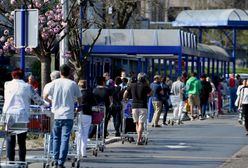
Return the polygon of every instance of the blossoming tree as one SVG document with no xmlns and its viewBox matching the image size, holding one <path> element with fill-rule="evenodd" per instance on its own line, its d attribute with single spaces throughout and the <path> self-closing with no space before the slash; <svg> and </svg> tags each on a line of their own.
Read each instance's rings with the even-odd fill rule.
<svg viewBox="0 0 248 168">
<path fill-rule="evenodd" d="M 53 0 L 26 0 L 20 1 L 14 0 L 8 1 L 10 0 L 0 0 L 0 10 L 1 20 L 0 25 L 4 32 L 2 36 L 0 36 L 0 55 L 7 54 L 12 54 L 20 52 L 15 48 L 14 44 L 13 33 L 13 26 L 14 22 L 13 21 L 14 9 L 20 8 L 21 4 L 23 4 L 28 8 L 34 8 L 39 9 L 39 43 L 37 48 L 26 48 L 25 50 L 27 54 L 31 54 L 36 56 L 40 59 L 41 65 L 41 80 L 42 78 L 41 84 L 42 88 L 50 79 L 49 75 L 50 73 L 51 55 L 56 47 L 57 47 L 59 42 L 67 35 L 68 24 L 70 25 L 70 29 L 77 28 L 76 20 L 71 15 L 71 11 L 66 18 L 63 19 L 62 6 L 59 1 Z M 77 4 L 75 0 L 70 3 L 70 11 L 75 9 Z M 64 35 L 60 35 L 63 30 L 65 31 Z"/>
</svg>

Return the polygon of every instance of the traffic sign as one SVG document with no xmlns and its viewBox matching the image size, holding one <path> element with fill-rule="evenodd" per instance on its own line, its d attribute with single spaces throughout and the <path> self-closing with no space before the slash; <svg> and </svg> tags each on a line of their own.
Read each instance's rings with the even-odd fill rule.
<svg viewBox="0 0 248 168">
<path fill-rule="evenodd" d="M 18 48 L 23 48 L 21 47 L 28 48 L 36 48 L 38 45 L 38 34 L 39 24 L 38 19 L 39 15 L 38 13 L 38 9 L 16 9 L 14 12 L 14 35 L 15 47 Z M 21 44 L 21 36 L 22 32 L 21 27 L 21 11 L 24 10 L 25 10 L 25 44 L 23 47 Z"/>
</svg>

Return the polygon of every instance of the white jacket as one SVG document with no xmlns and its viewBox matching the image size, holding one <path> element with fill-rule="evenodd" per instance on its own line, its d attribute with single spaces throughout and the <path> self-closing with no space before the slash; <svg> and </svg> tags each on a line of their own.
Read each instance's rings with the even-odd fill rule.
<svg viewBox="0 0 248 168">
<path fill-rule="evenodd" d="M 10 114 L 15 120 L 15 122 L 28 122 L 29 120 L 29 116 L 31 99 L 36 103 L 40 105 L 44 103 L 41 97 L 33 90 L 32 86 L 22 80 L 17 79 L 13 79 L 12 81 L 5 82 L 4 89 L 4 99 L 3 112 L 4 114 L 9 116 Z"/>
</svg>

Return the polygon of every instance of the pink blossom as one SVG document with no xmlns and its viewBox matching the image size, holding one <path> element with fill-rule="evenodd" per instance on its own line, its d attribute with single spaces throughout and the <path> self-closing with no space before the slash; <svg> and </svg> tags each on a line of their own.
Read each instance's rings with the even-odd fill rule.
<svg viewBox="0 0 248 168">
<path fill-rule="evenodd" d="M 0 39 L 1 42 L 4 42 L 6 39 L 3 35 Z"/>
<path fill-rule="evenodd" d="M 67 26 L 67 23 L 63 21 L 61 24 L 64 28 L 65 27 Z"/>
<path fill-rule="evenodd" d="M 35 5 L 37 8 L 41 8 L 41 3 L 37 2 L 36 1 Z"/>
<path fill-rule="evenodd" d="M 7 36 L 9 35 L 9 30 L 5 29 L 4 31 L 4 35 Z"/>
<path fill-rule="evenodd" d="M 43 40 L 47 40 L 48 38 L 48 34 L 46 33 L 42 33 L 41 36 Z"/>
<path fill-rule="evenodd" d="M 12 21 L 14 20 L 14 16 L 9 16 L 9 20 Z"/>
<path fill-rule="evenodd" d="M 14 5 L 16 2 L 16 0 L 10 0 L 11 5 Z"/>
<path fill-rule="evenodd" d="M 54 16 L 52 15 L 50 15 L 46 18 L 49 20 L 53 20 L 54 18 Z"/>
<path fill-rule="evenodd" d="M 53 29 L 54 33 L 57 33 L 61 30 L 57 27 L 56 27 Z"/>
<path fill-rule="evenodd" d="M 9 47 L 5 45 L 4 44 L 3 49 L 4 51 L 8 51 L 8 49 Z"/>
<path fill-rule="evenodd" d="M 3 49 L 0 49 L 0 55 L 4 54 L 3 53 Z"/>
</svg>

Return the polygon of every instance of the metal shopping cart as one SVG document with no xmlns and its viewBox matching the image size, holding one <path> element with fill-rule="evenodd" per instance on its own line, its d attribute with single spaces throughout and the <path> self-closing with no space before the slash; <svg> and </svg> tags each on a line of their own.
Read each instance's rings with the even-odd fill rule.
<svg viewBox="0 0 248 168">
<path fill-rule="evenodd" d="M 40 156 L 38 155 L 31 157 L 32 156 L 27 156 L 27 160 L 32 163 L 35 162 L 42 162 L 43 164 L 43 168 L 47 168 L 50 166 L 49 162 L 50 164 L 52 158 L 51 154 L 52 154 L 51 148 L 52 142 L 51 137 L 51 133 L 53 122 L 53 115 L 50 110 L 50 108 L 42 108 L 41 106 L 35 105 L 31 105 L 30 108 L 30 112 L 29 123 L 27 124 L 28 130 L 28 134 L 31 136 L 36 137 L 34 136 L 38 137 L 42 136 L 44 140 L 43 143 L 43 155 Z"/>
<path fill-rule="evenodd" d="M 122 130 L 121 137 L 122 143 L 123 145 L 125 141 L 128 141 L 129 143 L 134 142 L 134 138 L 137 136 L 136 129 L 136 125 L 133 121 L 132 114 L 132 99 L 131 99 L 126 102 L 123 101 L 122 103 L 123 105 L 122 116 L 122 120 L 123 124 L 122 126 Z M 142 135 L 142 139 L 143 143 L 147 145 L 148 143 L 148 124 L 146 121 L 144 124 L 144 129 Z"/>
<path fill-rule="evenodd" d="M 88 142 L 87 147 L 88 148 L 92 149 L 93 155 L 96 156 L 98 155 L 98 151 L 99 151 L 103 152 L 105 147 L 105 138 L 104 131 L 105 121 L 106 109 L 105 105 L 97 105 L 92 107 L 92 127 L 95 128 L 95 136 L 91 137 Z"/>
<path fill-rule="evenodd" d="M 28 130 L 28 122 L 24 120 L 21 119 L 25 118 L 19 114 L 14 113 L 8 114 L 5 113 L 0 115 L 0 137 L 1 141 L 0 146 L 1 156 L 0 154 L 1 161 L 0 163 L 1 167 L 20 167 L 24 168 L 28 167 L 28 162 L 26 161 L 8 161 L 7 159 L 3 160 L 3 150 L 5 146 L 5 143 L 8 137 L 14 135 L 16 135 L 27 132 Z"/>
</svg>

